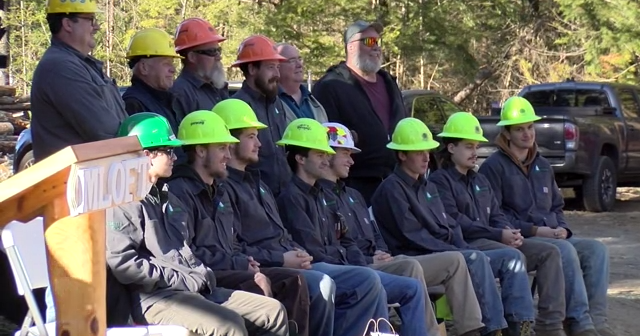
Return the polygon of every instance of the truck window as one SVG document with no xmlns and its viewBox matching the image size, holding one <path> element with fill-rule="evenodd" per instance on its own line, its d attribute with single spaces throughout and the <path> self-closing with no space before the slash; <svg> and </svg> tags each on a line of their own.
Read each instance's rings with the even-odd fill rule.
<svg viewBox="0 0 640 336">
<path fill-rule="evenodd" d="M 609 107 L 611 106 L 606 92 L 598 89 L 560 89 L 556 90 L 539 90 L 527 92 L 522 96 L 525 98 L 535 107 Z"/>
<path fill-rule="evenodd" d="M 446 120 L 434 96 L 419 96 L 414 99 L 412 109 L 412 116 L 422 121 L 427 125 L 438 124 L 444 124 Z"/>
<path fill-rule="evenodd" d="M 444 112 L 445 118 L 446 118 L 450 117 L 454 113 L 462 111 L 461 108 L 456 105 L 452 102 L 445 99 L 439 96 L 438 100 L 441 107 Z"/>
<path fill-rule="evenodd" d="M 617 91 L 622 106 L 623 114 L 625 118 L 638 118 L 640 115 L 640 106 L 639 106 L 633 91 L 629 89 L 621 89 Z"/>
</svg>

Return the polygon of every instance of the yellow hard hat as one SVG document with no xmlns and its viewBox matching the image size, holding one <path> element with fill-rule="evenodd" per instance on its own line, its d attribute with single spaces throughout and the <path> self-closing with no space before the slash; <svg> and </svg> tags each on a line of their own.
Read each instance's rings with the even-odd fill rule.
<svg viewBox="0 0 640 336">
<path fill-rule="evenodd" d="M 432 134 L 426 125 L 419 119 L 408 117 L 399 121 L 392 135 L 392 141 L 387 144 L 387 148 L 398 151 L 421 151 L 434 149 L 439 146 L 439 142 L 433 140 Z"/>
<path fill-rule="evenodd" d="M 200 110 L 189 113 L 182 121 L 179 126 L 178 139 L 182 141 L 184 145 L 208 144 L 217 143 L 237 143 L 240 141 L 231 135 L 227 126 L 222 118 L 211 111 L 205 110 Z"/>
<path fill-rule="evenodd" d="M 235 129 L 250 128 L 263 129 L 268 127 L 268 126 L 260 122 L 250 105 L 240 99 L 230 98 L 221 101 L 214 106 L 212 110 L 215 113 L 223 119 L 230 130 Z"/>
<path fill-rule="evenodd" d="M 331 154 L 335 154 L 335 152 L 329 145 L 329 138 L 327 132 L 327 128 L 317 121 L 309 118 L 298 118 L 291 122 L 287 127 L 284 132 L 282 139 L 276 142 L 277 145 L 282 146 L 286 146 L 288 145 L 295 146 L 322 151 Z"/>
<path fill-rule="evenodd" d="M 130 41 L 127 51 L 126 58 L 141 57 L 161 56 L 179 58 L 183 58 L 175 52 L 173 39 L 171 35 L 161 29 L 153 28 L 148 28 L 139 31 L 134 35 Z"/>
<path fill-rule="evenodd" d="M 93 13 L 102 12 L 98 8 L 97 0 L 47 0 L 46 10 L 47 14 L 51 14 L 62 13 L 66 14 L 75 13 Z"/>
</svg>

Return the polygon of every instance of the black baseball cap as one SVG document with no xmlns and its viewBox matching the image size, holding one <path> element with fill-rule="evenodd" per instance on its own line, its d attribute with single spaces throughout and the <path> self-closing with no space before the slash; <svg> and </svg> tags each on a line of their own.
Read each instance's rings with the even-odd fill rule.
<svg viewBox="0 0 640 336">
<path fill-rule="evenodd" d="M 373 28 L 378 34 L 382 34 L 383 30 L 383 24 L 376 22 L 370 23 L 362 20 L 358 20 L 352 24 L 345 30 L 344 37 L 344 43 L 347 44 L 355 34 L 360 33 L 365 30 L 369 28 Z"/>
</svg>

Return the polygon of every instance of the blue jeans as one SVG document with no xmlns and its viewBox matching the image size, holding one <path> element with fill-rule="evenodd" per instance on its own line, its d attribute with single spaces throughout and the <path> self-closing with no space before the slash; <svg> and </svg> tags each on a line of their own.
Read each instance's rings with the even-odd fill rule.
<svg viewBox="0 0 640 336">
<path fill-rule="evenodd" d="M 53 296 L 50 285 L 46 290 L 45 294 L 46 312 L 45 319 L 45 323 L 49 323 L 57 321 L 56 320 L 56 315 L 54 301 Z"/>
<path fill-rule="evenodd" d="M 402 323 L 402 334 L 405 336 L 425 336 L 428 329 L 425 307 L 425 296 L 424 285 L 414 278 L 390 274 L 380 271 L 376 271 L 386 292 L 388 303 L 391 304 L 397 303 L 401 305 L 398 310 Z"/>
<path fill-rule="evenodd" d="M 334 336 L 345 336 L 362 335 L 367 327 L 370 319 L 388 318 L 388 312 L 387 296 L 381 282 L 380 278 L 374 270 L 364 267 L 357 266 L 335 265 L 321 262 L 312 264 L 312 269 L 325 274 L 333 279 L 336 287 L 335 306 Z M 382 332 L 391 332 L 383 323 L 381 327 Z"/>
<path fill-rule="evenodd" d="M 335 301 L 336 285 L 332 278 L 326 274 L 312 270 L 301 270 L 302 274 L 307 282 L 310 299 L 310 315 L 309 326 L 310 336 L 318 336 L 333 335 L 334 318 L 335 310 Z"/>
<path fill-rule="evenodd" d="M 466 250 L 461 252 L 465 258 L 477 298 L 482 311 L 483 321 L 485 325 L 485 333 L 506 328 L 507 321 L 512 322 L 534 321 L 535 314 L 533 302 L 530 292 L 528 275 L 524 256 L 517 249 L 497 249 L 488 251 Z M 495 282 L 495 278 L 500 279 L 501 293 L 499 292 Z"/>
<path fill-rule="evenodd" d="M 605 327 L 607 323 L 607 292 L 609 280 L 609 256 L 607 248 L 604 244 L 596 240 L 580 238 L 570 238 L 565 240 L 548 238 L 532 237 L 534 239 L 553 244 L 560 249 L 565 280 L 566 314 L 569 329 L 573 332 L 577 332 L 588 329 Z"/>
</svg>

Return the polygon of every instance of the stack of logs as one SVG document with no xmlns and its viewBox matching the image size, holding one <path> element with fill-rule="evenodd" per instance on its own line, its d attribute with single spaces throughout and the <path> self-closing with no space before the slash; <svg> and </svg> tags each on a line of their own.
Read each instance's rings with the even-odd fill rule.
<svg viewBox="0 0 640 336">
<path fill-rule="evenodd" d="M 20 97 L 16 97 L 16 87 L 4 86 L 0 85 L 0 159 L 7 154 L 14 154 L 17 137 L 24 129 L 28 128 L 30 123 L 28 113 L 30 109 L 29 96 Z"/>
</svg>

